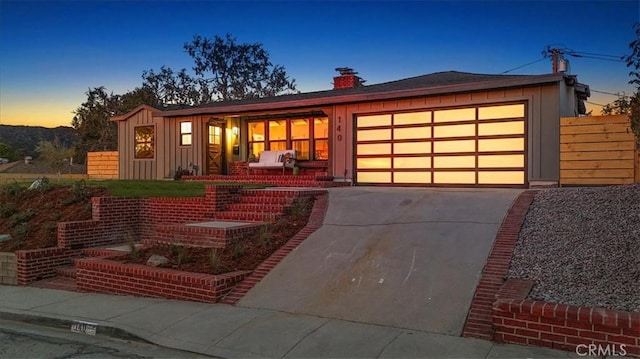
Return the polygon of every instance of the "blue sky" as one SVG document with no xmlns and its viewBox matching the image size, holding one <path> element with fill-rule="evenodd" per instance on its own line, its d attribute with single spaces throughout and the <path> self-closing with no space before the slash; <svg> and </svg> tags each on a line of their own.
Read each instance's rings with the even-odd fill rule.
<svg viewBox="0 0 640 359">
<path fill-rule="evenodd" d="M 551 72 L 551 62 L 540 54 L 548 44 L 583 53 L 621 56 L 629 53 L 628 45 L 635 37 L 631 26 L 640 20 L 640 4 L 637 0 L 623 1 L 280 1 L 24 1 L 1 0 L 0 5 L 0 124 L 44 125 L 50 127 L 70 124 L 74 111 L 86 98 L 85 92 L 91 87 L 104 86 L 115 93 L 123 93 L 141 85 L 141 72 L 166 65 L 174 69 L 191 68 L 193 62 L 182 47 L 197 34 L 208 37 L 230 33 L 240 42 L 262 43 L 273 63 L 283 65 L 302 92 L 330 89 L 335 67 L 351 66 L 370 84 L 447 70 L 497 74 L 537 60 L 541 61 L 511 72 L 511 74 L 542 74 Z M 571 72 L 595 91 L 632 93 L 633 87 L 627 84 L 629 71 L 623 62 L 568 56 Z M 612 95 L 593 93 L 590 102 L 603 104 L 616 100 Z M 601 108 L 591 105 L 596 115 Z"/>
</svg>

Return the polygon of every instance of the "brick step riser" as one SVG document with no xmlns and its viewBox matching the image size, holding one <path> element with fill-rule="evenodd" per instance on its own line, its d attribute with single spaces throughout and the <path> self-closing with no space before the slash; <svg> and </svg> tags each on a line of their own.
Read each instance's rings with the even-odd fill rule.
<svg viewBox="0 0 640 359">
<path fill-rule="evenodd" d="M 226 210 L 233 212 L 244 212 L 267 213 L 273 213 L 282 214 L 286 206 L 282 204 L 278 205 L 271 204 L 253 203 L 240 203 L 238 204 L 233 204 L 228 206 Z"/>
<path fill-rule="evenodd" d="M 282 215 L 275 215 L 267 213 L 240 212 L 221 212 L 216 215 L 216 220 L 225 221 L 225 220 L 238 221 L 261 222 L 269 222 L 274 221 Z"/>
<path fill-rule="evenodd" d="M 56 268 L 56 272 L 58 276 L 68 278 L 76 278 L 76 268 L 72 266 L 69 267 L 65 266 L 66 267 L 62 267 Z"/>
<path fill-rule="evenodd" d="M 290 204 L 293 200 L 293 198 L 269 197 L 247 196 L 243 196 L 236 204 L 264 204 L 281 205 L 285 205 Z"/>
</svg>

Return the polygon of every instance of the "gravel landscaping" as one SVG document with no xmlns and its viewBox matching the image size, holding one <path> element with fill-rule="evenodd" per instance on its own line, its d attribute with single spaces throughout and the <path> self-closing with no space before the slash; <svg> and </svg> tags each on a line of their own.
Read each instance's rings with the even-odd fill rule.
<svg viewBox="0 0 640 359">
<path fill-rule="evenodd" d="M 539 191 L 530 207 L 520 232 L 519 239 L 511 261 L 508 277 L 531 279 L 537 282 L 529 295 L 530 299 L 549 301 L 572 305 L 640 312 L 640 184 L 619 186 L 547 189 Z"/>
</svg>

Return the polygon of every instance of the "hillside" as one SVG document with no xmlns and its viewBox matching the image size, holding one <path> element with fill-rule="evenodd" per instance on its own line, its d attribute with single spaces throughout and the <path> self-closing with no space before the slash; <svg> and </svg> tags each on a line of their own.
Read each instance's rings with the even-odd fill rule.
<svg viewBox="0 0 640 359">
<path fill-rule="evenodd" d="M 57 137 L 65 146 L 69 147 L 75 144 L 80 139 L 76 131 L 71 127 L 62 127 L 50 128 L 30 126 L 22 126 L 0 125 L 0 142 L 4 143 L 12 147 L 16 152 L 18 157 L 29 156 L 37 157 L 35 149 L 39 141 L 52 141 Z"/>
</svg>

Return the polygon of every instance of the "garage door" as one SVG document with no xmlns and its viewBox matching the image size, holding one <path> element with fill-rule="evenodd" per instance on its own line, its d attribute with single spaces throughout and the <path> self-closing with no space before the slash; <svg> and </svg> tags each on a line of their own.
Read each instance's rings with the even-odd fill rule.
<svg viewBox="0 0 640 359">
<path fill-rule="evenodd" d="M 526 184 L 525 157 L 525 138 L 526 128 L 525 105 L 521 103 L 450 109 L 356 116 L 356 183 L 363 184 L 431 185 L 478 185 L 497 186 Z"/>
</svg>

